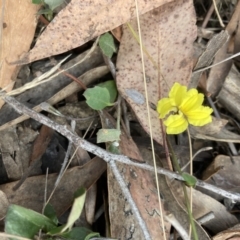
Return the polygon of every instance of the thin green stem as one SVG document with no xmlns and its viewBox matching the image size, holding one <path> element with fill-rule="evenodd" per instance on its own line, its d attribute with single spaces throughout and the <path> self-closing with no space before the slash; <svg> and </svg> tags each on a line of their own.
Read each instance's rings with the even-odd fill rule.
<svg viewBox="0 0 240 240">
<path fill-rule="evenodd" d="M 185 203 L 186 201 L 186 206 L 189 218 L 190 224 L 192 228 L 192 231 L 194 240 L 198 240 L 198 237 L 195 224 L 193 217 L 189 200 L 187 192 L 187 189 L 185 184 L 182 184 L 184 195 Z M 176 170 L 182 175 L 183 173 L 179 165 L 176 154 L 175 153 L 169 140 L 168 135 L 166 138 L 169 149 L 172 156 L 173 165 L 175 169 Z"/>
<path fill-rule="evenodd" d="M 189 149 L 190 157 L 189 155 L 190 163 L 190 175 L 193 175 L 193 164 L 192 155 L 193 157 L 192 152 L 192 148 L 191 137 L 190 132 L 188 127 L 187 130 L 189 145 Z M 190 185 L 190 209 L 192 213 L 192 207 L 193 203 L 192 205 L 193 200 L 192 195 L 192 188 Z M 190 224 L 189 235 L 190 237 L 191 235 L 191 226 Z"/>
</svg>

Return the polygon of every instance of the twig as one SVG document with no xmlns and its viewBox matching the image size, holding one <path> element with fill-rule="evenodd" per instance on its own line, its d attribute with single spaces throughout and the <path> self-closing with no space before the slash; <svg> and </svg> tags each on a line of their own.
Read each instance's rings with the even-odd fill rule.
<svg viewBox="0 0 240 240">
<path fill-rule="evenodd" d="M 143 232 L 144 236 L 146 240 L 151 239 L 151 238 L 145 223 L 141 216 L 137 207 L 131 195 L 129 190 L 116 165 L 116 162 L 112 160 L 111 159 L 108 163 L 114 175 L 117 180 L 118 184 L 119 184 L 122 191 L 124 195 L 127 199 L 132 209 L 133 214 L 134 213 L 137 220 Z"/>
<path fill-rule="evenodd" d="M 85 150 L 89 149 L 88 151 L 106 160 L 111 168 L 120 186 L 123 193 L 127 199 L 138 221 L 139 225 L 143 232 L 145 239 L 151 239 L 150 235 L 148 231 L 145 223 L 141 216 L 137 207 L 132 198 L 127 186 L 117 168 L 114 159 L 112 159 L 111 155 L 117 156 L 119 155 L 110 154 L 102 149 L 96 146 L 77 136 L 70 130 L 65 126 L 55 123 L 51 120 L 44 116 L 28 108 L 22 104 L 12 97 L 6 95 L 2 96 L 3 100 L 13 107 L 17 112 L 21 114 L 23 113 L 28 115 L 34 119 L 52 128 L 68 138 L 70 142 L 74 143 L 78 146 L 82 147 Z"/>
<path fill-rule="evenodd" d="M 3 94 L 2 98 L 5 102 L 12 106 L 17 112 L 21 114 L 25 114 L 45 125 L 55 130 L 64 136 L 70 141 L 72 141 L 75 145 L 80 147 L 87 151 L 92 153 L 101 158 L 108 163 L 111 161 L 117 161 L 125 164 L 134 166 L 142 168 L 150 171 L 154 171 L 154 168 L 150 165 L 139 163 L 132 161 L 127 157 L 122 155 L 118 155 L 110 153 L 99 147 L 98 147 L 91 143 L 81 138 L 74 134 L 71 130 L 66 127 L 68 126 L 61 125 L 53 121 L 42 114 L 38 113 L 19 102 L 14 98 Z M 233 193 L 222 189 L 210 184 L 208 184 L 200 180 L 197 180 L 196 185 L 197 186 L 218 194 L 226 198 L 232 199 L 233 201 L 240 202 L 240 193 Z M 185 181 L 179 174 L 167 170 L 162 168 L 157 168 L 157 173 L 165 175 L 169 177 L 177 179 L 181 181 Z"/>
<path fill-rule="evenodd" d="M 57 178 L 54 186 L 56 187 L 59 183 L 62 177 L 64 171 L 68 162 L 70 154 L 71 154 L 72 147 L 73 143 L 70 141 L 68 145 L 67 151 L 65 155 L 64 161 L 63 161 L 61 169 Z M 72 131 L 75 131 L 76 123 L 76 122 L 77 121 L 73 120 L 72 119 L 71 124 Z"/>
</svg>

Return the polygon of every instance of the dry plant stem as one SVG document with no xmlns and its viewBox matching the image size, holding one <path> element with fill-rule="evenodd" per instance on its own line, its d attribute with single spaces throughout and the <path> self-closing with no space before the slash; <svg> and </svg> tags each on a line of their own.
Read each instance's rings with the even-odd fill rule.
<svg viewBox="0 0 240 240">
<path fill-rule="evenodd" d="M 127 157 L 122 155 L 118 155 L 110 153 L 101 148 L 96 146 L 81 138 L 74 134 L 67 126 L 58 124 L 45 116 L 27 107 L 18 101 L 14 98 L 7 95 L 2 96 L 2 98 L 5 102 L 12 106 L 18 113 L 27 115 L 32 118 L 41 123 L 55 130 L 64 136 L 70 141 L 72 141 L 75 145 L 80 147 L 87 151 L 92 153 L 101 158 L 108 163 L 110 161 L 116 161 L 120 162 L 124 164 L 130 165 L 142 168 L 149 171 L 154 171 L 154 167 L 149 165 L 135 162 L 131 160 Z M 200 180 L 197 179 L 196 186 L 203 188 L 218 194 L 226 198 L 232 199 L 233 201 L 240 202 L 240 194 L 236 193 L 232 193 L 219 188 Z M 177 180 L 184 181 L 181 175 L 162 168 L 157 168 L 157 173 L 165 175 L 169 177 L 177 179 Z"/>
<path fill-rule="evenodd" d="M 210 147 L 205 147 L 200 149 L 193 155 L 192 160 L 193 161 L 196 156 L 200 153 L 206 151 L 212 150 L 214 148 Z M 187 161 L 189 162 L 185 164 L 181 169 L 183 172 L 184 170 L 190 163 L 190 161 Z"/>
<path fill-rule="evenodd" d="M 122 105 L 123 119 L 125 124 L 124 124 L 126 128 L 126 132 L 128 135 L 129 137 L 130 135 L 130 127 L 129 120 L 127 114 L 127 108 L 126 103 L 124 99 L 122 99 Z"/>
<path fill-rule="evenodd" d="M 189 155 L 190 162 L 190 175 L 193 175 L 193 167 L 192 152 L 192 146 L 190 132 L 188 127 L 187 129 L 188 139 L 189 143 L 189 147 L 190 151 L 189 150 L 190 154 L 189 152 L 190 156 Z M 190 210 L 192 214 L 193 205 L 193 202 L 192 187 L 190 187 L 190 196 L 189 200 L 190 204 Z M 189 236 L 191 239 L 191 235 L 192 227 L 190 223 L 189 230 Z"/>
<path fill-rule="evenodd" d="M 189 238 L 191 238 L 191 232 L 192 232 L 194 240 L 198 240 L 198 237 L 194 220 L 192 213 L 191 204 L 188 197 L 187 189 L 185 183 L 182 183 L 182 187 L 184 195 L 184 198 L 188 215 L 190 224 L 189 231 Z M 181 176 L 183 173 L 179 165 L 177 157 L 175 153 L 169 140 L 168 135 L 166 138 L 170 152 L 172 155 L 171 160 L 172 158 L 173 165 L 176 171 L 177 170 Z M 191 190 L 190 188 L 190 192 L 191 194 Z M 189 142 L 190 144 L 192 143 L 190 142 Z M 191 149 L 191 144 L 190 147 Z M 190 158 L 191 160 L 191 157 Z"/>
<path fill-rule="evenodd" d="M 173 214 L 167 214 L 169 215 L 165 215 L 165 219 L 175 228 L 181 237 L 182 239 L 186 240 L 190 240 L 190 239 L 188 234 L 179 222 L 175 217 Z"/>
<path fill-rule="evenodd" d="M 212 4 L 208 11 L 206 16 L 202 24 L 202 28 L 205 28 L 214 10 L 214 5 Z M 199 37 L 198 39 L 198 43 L 200 43 L 202 39 L 202 37 Z"/>
<path fill-rule="evenodd" d="M 141 216 L 137 207 L 128 189 L 128 187 L 124 181 L 116 165 L 115 161 L 110 160 L 108 163 L 110 167 L 113 172 L 116 179 L 124 195 L 129 203 L 131 207 L 132 212 L 134 213 L 137 220 L 143 232 L 144 236 L 146 240 L 151 239 L 151 237 L 149 233 L 145 223 Z M 165 232 L 164 229 L 163 232 Z"/>
<path fill-rule="evenodd" d="M 217 63 L 211 65 L 207 67 L 202 68 L 192 71 L 195 73 L 201 72 L 211 68 L 225 62 L 234 58 L 240 56 L 240 52 L 239 52 L 235 54 Z"/>
<path fill-rule="evenodd" d="M 70 164 L 78 149 L 77 147 L 76 149 L 68 163 L 61 176 L 59 181 L 59 183 L 61 179 L 65 173 Z M 58 185 L 55 185 L 49 197 L 45 203 L 44 208 L 45 208 L 47 204 L 48 204 L 54 193 Z"/>
<path fill-rule="evenodd" d="M 44 202 L 42 212 L 42 214 L 44 214 L 45 206 L 46 206 L 47 196 L 47 191 L 48 181 L 47 183 L 48 177 L 48 172 L 49 168 L 47 168 L 46 173 L 46 178 L 44 192 Z"/>
<path fill-rule="evenodd" d="M 56 187 L 59 183 L 63 175 L 63 173 L 65 169 L 68 162 L 69 156 L 70 156 L 73 144 L 74 143 L 70 141 L 68 145 L 67 151 L 65 155 L 64 162 L 63 160 L 62 166 L 57 178 L 54 186 Z M 76 123 L 75 119 L 74 121 L 73 119 L 71 122 L 71 127 L 73 132 L 75 131 Z"/>
<path fill-rule="evenodd" d="M 160 215 L 161 222 L 161 226 L 163 230 L 163 236 L 165 240 L 166 240 L 165 226 L 163 213 L 160 194 L 159 182 L 158 178 L 156 161 L 154 144 L 153 139 L 152 125 L 151 120 L 149 102 L 148 91 L 146 78 L 145 69 L 144 58 L 143 51 L 143 47 L 141 33 L 140 21 L 139 17 L 138 4 L 138 0 L 135 0 L 136 12 L 138 29 L 139 33 L 139 40 L 141 57 L 142 67 L 143 74 L 144 86 L 146 100 L 147 114 L 148 120 L 148 124 L 150 135 L 151 144 L 153 160 L 155 177 L 157 190 L 158 200 L 159 205 L 159 209 L 161 216 Z"/>
<path fill-rule="evenodd" d="M 102 53 L 103 57 L 105 63 L 108 67 L 112 75 L 114 80 L 116 80 L 116 69 L 114 64 L 111 60 L 110 58 L 103 54 Z"/>
<path fill-rule="evenodd" d="M 225 25 L 223 23 L 223 22 L 220 15 L 217 7 L 216 0 L 213 0 L 213 3 L 215 10 L 216 13 L 220 24 L 222 28 L 223 27 L 224 29 Z"/>
<path fill-rule="evenodd" d="M 214 113 L 215 117 L 221 119 L 221 117 L 211 98 L 212 97 L 208 97 L 207 95 L 207 99 L 211 107 L 214 111 Z M 232 154 L 235 156 L 239 155 L 238 154 L 237 150 L 235 146 L 232 142 L 228 142 L 228 145 L 231 150 Z"/>
<path fill-rule="evenodd" d="M 70 74 L 62 69 L 61 68 L 57 69 L 59 70 L 59 72 L 63 73 L 65 75 L 70 78 L 74 81 L 78 83 L 85 91 L 87 88 L 81 80 L 75 77 L 71 74 Z"/>
</svg>

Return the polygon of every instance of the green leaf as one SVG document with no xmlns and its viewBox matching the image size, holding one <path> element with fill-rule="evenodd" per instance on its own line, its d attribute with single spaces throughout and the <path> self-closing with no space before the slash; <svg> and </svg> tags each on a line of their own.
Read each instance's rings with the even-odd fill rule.
<svg viewBox="0 0 240 240">
<path fill-rule="evenodd" d="M 109 91 L 105 88 L 100 87 L 98 86 L 93 87 L 95 88 L 90 88 L 85 91 L 83 95 L 87 100 L 86 102 L 92 109 L 97 110 L 101 110 L 108 106 L 112 106 L 113 105 L 110 101 L 110 96 Z"/>
<path fill-rule="evenodd" d="M 117 95 L 117 91 L 116 84 L 114 80 L 111 80 L 104 82 L 97 85 L 97 86 L 105 88 L 109 91 L 110 97 L 110 103 L 113 103 L 116 99 Z"/>
<path fill-rule="evenodd" d="M 100 237 L 100 234 L 95 232 L 91 232 L 93 233 L 89 233 L 84 239 L 85 240 L 90 240 L 92 238 L 97 237 L 95 238 Z"/>
<path fill-rule="evenodd" d="M 44 0 L 44 2 L 48 5 L 51 10 L 53 10 L 59 6 L 65 1 L 63 0 Z"/>
<path fill-rule="evenodd" d="M 119 143 L 115 141 L 113 142 L 112 142 L 108 145 L 108 149 L 107 150 L 112 153 L 117 154 L 121 154 L 121 152 L 119 148 Z"/>
<path fill-rule="evenodd" d="M 33 238 L 36 233 L 41 229 L 45 232 L 46 232 L 56 227 L 56 226 L 50 219 L 43 215 L 32 210 L 16 205 L 11 205 L 8 209 L 5 221 L 5 232 L 11 234 L 29 238 Z"/>
<path fill-rule="evenodd" d="M 44 215 L 50 219 L 57 225 L 58 223 L 58 219 L 55 211 L 52 205 L 51 204 L 47 204 L 44 209 Z"/>
<path fill-rule="evenodd" d="M 48 14 L 52 14 L 52 10 L 50 9 L 41 9 L 38 11 L 38 15 L 45 14 L 45 15 Z"/>
<path fill-rule="evenodd" d="M 32 3 L 35 4 L 42 4 L 43 2 L 43 0 L 32 0 Z"/>
<path fill-rule="evenodd" d="M 197 180 L 195 177 L 185 172 L 181 174 L 183 175 L 182 176 L 184 180 L 186 185 L 190 187 L 195 187 Z"/>
<path fill-rule="evenodd" d="M 86 189 L 82 188 L 78 190 L 77 190 L 74 195 L 75 197 L 74 202 L 72 207 L 71 212 L 68 218 L 67 222 L 65 226 L 62 230 L 61 232 L 63 232 L 67 230 L 67 229 L 71 229 L 76 220 L 78 219 L 82 211 L 84 205 L 86 194 Z"/>
<path fill-rule="evenodd" d="M 65 223 L 64 225 L 56 227 L 47 232 L 47 234 L 52 236 L 61 235 L 62 233 L 63 228 L 67 225 Z"/>
<path fill-rule="evenodd" d="M 114 42 L 113 36 L 109 33 L 106 33 L 102 35 L 99 40 L 99 45 L 101 49 L 104 54 L 105 55 L 110 58 L 111 58 L 114 52 L 116 52 L 116 48 Z"/>
<path fill-rule="evenodd" d="M 111 142 L 118 141 L 120 140 L 120 136 L 121 132 L 119 130 L 115 129 L 100 129 L 97 133 L 97 143 L 107 142 Z"/>
<path fill-rule="evenodd" d="M 95 232 L 93 232 L 90 230 L 86 228 L 82 227 L 76 227 L 71 230 L 71 231 L 63 233 L 60 235 L 58 236 L 61 236 L 67 239 L 76 240 L 82 240 L 89 239 L 93 237 L 100 237 L 100 234 Z M 87 237 L 90 236 L 90 238 Z"/>
</svg>

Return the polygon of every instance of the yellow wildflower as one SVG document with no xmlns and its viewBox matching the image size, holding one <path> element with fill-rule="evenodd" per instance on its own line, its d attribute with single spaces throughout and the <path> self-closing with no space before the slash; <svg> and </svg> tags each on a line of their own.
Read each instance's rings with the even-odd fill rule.
<svg viewBox="0 0 240 240">
<path fill-rule="evenodd" d="M 167 134 L 177 134 L 181 133 L 186 130 L 189 124 L 196 126 L 202 126 L 208 123 L 212 122 L 211 112 L 212 114 L 213 110 L 209 107 L 202 106 L 203 101 L 204 99 L 204 95 L 200 93 L 195 89 L 191 89 L 187 91 L 187 87 L 183 86 L 178 83 L 175 83 L 169 93 L 169 98 L 164 98 L 159 101 L 158 100 L 157 109 L 161 119 L 167 117 L 164 121 L 164 125 L 168 128 L 166 130 Z"/>
</svg>

